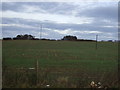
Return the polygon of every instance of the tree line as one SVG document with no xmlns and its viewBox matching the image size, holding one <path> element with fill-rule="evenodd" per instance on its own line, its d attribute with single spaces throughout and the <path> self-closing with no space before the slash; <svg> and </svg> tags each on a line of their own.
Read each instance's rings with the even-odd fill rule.
<svg viewBox="0 0 120 90">
<path fill-rule="evenodd" d="M 3 40 L 49 40 L 54 41 L 56 39 L 48 39 L 44 38 L 40 39 L 38 38 L 34 38 L 36 37 L 31 35 L 25 34 L 23 35 L 17 35 L 17 36 L 12 38 L 8 37 L 9 38 L 3 38 Z M 67 35 L 69 36 L 65 36 L 60 40 L 69 41 L 84 41 L 84 39 L 77 39 L 77 37 L 75 36 Z M 86 40 L 89 41 L 94 41 L 92 40 Z"/>
<path fill-rule="evenodd" d="M 10 37 L 3 38 L 3 40 L 42 40 L 55 41 L 55 39 L 48 39 L 44 38 L 40 39 L 38 38 L 34 38 L 36 37 L 31 35 L 25 34 L 23 35 L 17 35 L 17 36 L 12 38 Z M 75 36 L 74 36 L 69 35 L 65 36 L 61 39 L 57 41 L 62 41 L 60 40 L 65 41 L 91 41 L 95 42 L 96 40 L 80 39 L 79 39 Z M 112 40 L 108 40 L 108 42 L 114 42 Z M 102 41 L 103 41 L 103 40 L 102 39 Z M 116 42 L 117 42 L 117 41 L 116 40 Z"/>
<path fill-rule="evenodd" d="M 12 37 L 3 38 L 3 40 L 35 40 L 36 39 L 37 40 L 39 38 L 34 38 L 36 37 L 31 35 L 25 34 L 23 35 L 17 35 L 16 37 L 10 38 Z"/>
</svg>

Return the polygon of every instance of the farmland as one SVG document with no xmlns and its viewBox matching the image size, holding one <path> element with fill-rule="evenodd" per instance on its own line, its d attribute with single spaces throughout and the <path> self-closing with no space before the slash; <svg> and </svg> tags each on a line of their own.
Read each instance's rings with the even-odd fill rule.
<svg viewBox="0 0 120 90">
<path fill-rule="evenodd" d="M 2 50 L 3 70 L 3 87 L 17 87 L 24 88 L 29 87 L 42 88 L 46 88 L 46 85 L 51 85 L 48 87 L 59 88 L 57 87 L 70 88 L 89 88 L 89 85 L 91 81 L 101 82 L 104 85 L 106 85 L 113 88 L 113 87 L 117 87 L 117 68 L 118 62 L 117 64 L 118 56 L 118 44 L 114 42 L 98 42 L 98 46 L 97 50 L 95 47 L 97 42 L 89 42 L 69 41 L 51 41 L 31 40 L 7 40 L 2 42 Z M 29 70 L 26 68 L 35 68 L 36 66 L 36 61 L 38 61 L 38 68 L 39 66 L 37 73 L 38 76 L 36 76 L 36 70 Z M 37 84 L 36 82 L 37 79 Z"/>
</svg>

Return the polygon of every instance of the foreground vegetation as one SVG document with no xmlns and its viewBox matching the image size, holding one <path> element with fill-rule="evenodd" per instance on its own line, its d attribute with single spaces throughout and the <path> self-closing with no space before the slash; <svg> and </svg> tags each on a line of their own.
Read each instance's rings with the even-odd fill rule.
<svg viewBox="0 0 120 90">
<path fill-rule="evenodd" d="M 117 43 L 109 42 L 98 42 L 98 47 L 96 50 L 95 46 L 96 48 L 95 42 L 88 42 L 68 41 L 43 41 L 37 40 L 39 41 L 29 40 L 16 40 L 12 41 L 3 41 L 3 71 L 3 87 L 18 87 L 22 88 L 29 87 L 39 88 L 50 87 L 59 88 L 57 87 L 66 88 L 87 88 L 91 87 L 89 85 L 91 81 L 100 82 L 104 85 L 108 85 L 107 86 L 112 88 L 117 87 L 117 81 L 118 83 L 117 74 L 117 68 L 118 62 L 117 64 L 118 56 L 118 47 Z M 36 65 L 36 61 L 38 61 L 38 65 Z"/>
</svg>

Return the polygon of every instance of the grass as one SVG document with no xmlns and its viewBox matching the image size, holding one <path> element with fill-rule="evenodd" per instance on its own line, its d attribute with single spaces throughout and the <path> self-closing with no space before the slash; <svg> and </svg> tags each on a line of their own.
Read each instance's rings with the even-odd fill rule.
<svg viewBox="0 0 120 90">
<path fill-rule="evenodd" d="M 100 81 L 106 85 L 109 85 L 109 87 L 116 87 L 117 75 L 117 69 L 118 61 L 117 63 L 118 57 L 118 43 L 108 42 L 98 42 L 98 49 L 95 48 L 95 42 L 86 42 L 66 41 L 51 41 L 21 40 L 15 40 L 11 41 L 3 41 L 3 48 L 2 46 L 3 52 L 2 51 L 3 57 L 3 68 L 7 66 L 6 72 L 4 75 L 3 73 L 3 78 L 8 77 L 5 81 L 3 79 L 3 86 L 6 87 L 14 87 L 13 84 L 7 83 L 9 81 L 10 77 L 6 76 L 6 73 L 9 73 L 10 73 L 9 70 L 13 70 L 11 74 L 12 78 L 14 73 L 16 75 L 15 76 L 20 74 L 20 70 L 18 70 L 14 71 L 15 68 L 19 68 L 24 67 L 24 68 L 35 67 L 36 65 L 36 60 L 38 60 L 39 64 L 39 79 L 40 83 L 38 86 L 34 85 L 33 86 L 34 87 L 45 87 L 46 83 L 52 85 L 49 87 L 87 87 L 91 80 L 92 81 Z M 32 85 L 28 84 L 26 79 L 26 83 L 22 86 L 20 83 L 16 86 L 18 87 L 31 87 Z M 33 70 L 30 74 L 30 71 L 26 72 L 29 76 L 35 80 L 34 76 L 36 75 Z M 24 77 L 30 79 L 26 74 Z M 15 78 L 11 79 L 16 83 Z M 22 77 L 21 75 L 21 81 L 22 79 L 23 75 Z M 110 82 L 109 78 L 110 79 L 112 80 Z M 24 71 L 25 70 L 21 71 L 24 72 Z M 16 78 L 19 79 L 19 77 Z M 30 81 L 33 82 L 35 81 Z M 42 84 L 43 86 L 40 85 Z"/>
</svg>

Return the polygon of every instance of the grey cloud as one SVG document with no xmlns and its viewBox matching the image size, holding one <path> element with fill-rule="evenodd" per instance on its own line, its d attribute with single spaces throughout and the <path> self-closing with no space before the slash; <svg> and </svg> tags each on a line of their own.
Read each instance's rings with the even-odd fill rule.
<svg viewBox="0 0 120 90">
<path fill-rule="evenodd" d="M 118 7 L 114 5 L 109 5 L 111 6 L 105 6 L 107 7 L 104 6 L 93 8 L 86 9 L 86 10 L 82 12 L 77 14 L 77 16 L 82 16 L 80 15 L 84 16 L 91 17 L 99 19 L 108 19 L 117 21 L 118 17 Z"/>
<path fill-rule="evenodd" d="M 76 7 L 74 5 L 70 4 L 63 2 L 65 3 L 59 2 L 14 2 L 11 4 L 8 2 L 3 2 L 2 5 L 2 10 L 5 11 L 9 10 L 17 12 L 23 12 L 24 11 L 24 7 L 22 6 L 35 6 L 39 7 L 39 8 L 44 10 L 48 13 L 65 14 L 68 14 L 66 15 L 71 14 L 71 10 L 74 10 Z M 39 12 L 38 10 L 37 12 Z"/>
<path fill-rule="evenodd" d="M 13 3 L 11 2 L 2 2 L 2 11 L 8 11 L 6 10 L 16 11 L 17 12 L 20 8 L 21 10 L 21 5 L 18 4 L 14 2 Z"/>
<path fill-rule="evenodd" d="M 24 10 L 23 6 L 25 5 L 30 6 L 37 6 L 42 9 L 49 13 L 64 14 L 62 15 L 66 14 L 68 15 L 72 14 L 72 10 L 76 10 L 77 9 L 76 13 L 77 15 L 75 16 L 84 16 L 98 18 L 114 19 L 117 20 L 118 6 L 117 8 L 116 4 L 113 4 L 112 6 L 112 4 L 108 6 L 102 6 L 102 4 L 100 8 L 100 6 L 93 8 L 88 8 L 84 10 L 83 9 L 82 13 L 80 8 L 78 8 L 77 4 L 76 6 L 72 4 L 72 1 L 71 3 L 53 2 L 20 2 L 9 4 L 8 2 L 4 3 L 6 2 L 2 3 L 2 9 L 3 11 L 8 10 L 10 10 L 18 12 L 23 12 Z M 105 3 L 100 3 L 103 4 Z M 90 5 L 89 7 L 91 7 Z"/>
<path fill-rule="evenodd" d="M 58 6 L 60 4 L 57 2 L 12 2 L 12 4 L 9 3 L 11 2 L 3 2 L 2 5 L 2 10 L 4 11 L 9 10 L 19 12 L 23 12 L 24 10 L 23 6 L 27 5 L 28 6 L 38 6 L 40 8 L 48 11 Z"/>
<path fill-rule="evenodd" d="M 21 24 L 36 27 L 35 29 L 30 28 L 26 28 L 14 26 L 9 27 L 7 26 L 2 26 L 3 36 L 14 36 L 18 34 L 24 34 L 29 33 L 37 37 L 39 37 L 39 32 L 40 28 L 38 27 L 42 24 L 43 25 L 43 32 L 49 34 L 47 35 L 43 35 L 43 38 L 55 38 L 59 39 L 63 37 L 64 35 L 58 33 L 53 31 L 56 29 L 60 31 L 61 30 L 71 29 L 72 30 L 80 31 L 84 30 L 89 31 L 97 31 L 104 32 L 104 35 L 101 34 L 100 37 L 100 39 L 108 39 L 103 37 L 104 36 L 109 36 L 114 37 L 110 39 L 114 39 L 118 37 L 116 36 L 117 32 L 117 28 L 113 27 L 110 28 L 106 27 L 102 27 L 105 26 L 115 26 L 117 23 L 117 7 L 113 5 L 109 6 L 108 6 L 85 9 L 85 10 L 81 12 L 80 13 L 78 9 L 77 16 L 78 17 L 80 16 L 93 17 L 93 22 L 88 24 L 67 24 L 57 23 L 50 21 L 42 21 L 32 20 L 17 18 L 2 18 L 2 23 L 5 24 Z M 72 13 L 71 10 L 73 10 L 78 6 L 73 6 L 70 4 L 65 3 L 61 3 L 55 2 L 56 3 L 50 2 L 44 2 L 36 3 L 30 2 L 32 3 L 26 2 L 20 3 L 10 3 L 12 4 L 7 3 L 3 3 L 2 9 L 3 11 L 10 10 L 17 12 L 23 12 L 23 9 L 20 8 L 24 5 L 28 5 L 30 6 L 35 5 L 42 9 L 47 11 L 49 13 L 64 14 L 68 14 L 68 15 Z M 93 39 L 95 38 L 95 34 L 90 34 L 88 35 L 79 33 L 75 33 L 75 35 L 79 38 L 89 39 Z M 110 21 L 109 23 L 104 21 L 104 20 L 108 20 Z M 48 30 L 44 29 L 44 28 L 48 28 L 51 30 Z M 109 34 L 110 32 L 110 36 Z"/>
<path fill-rule="evenodd" d="M 110 25 L 106 23 L 100 22 L 98 22 L 90 24 L 59 24 L 57 23 L 44 21 L 44 22 L 37 21 L 31 20 L 19 19 L 13 18 L 15 19 L 3 18 L 3 24 L 22 24 L 32 26 L 38 28 L 39 31 L 39 27 L 42 23 L 44 29 L 45 28 L 50 28 L 52 31 L 52 29 L 55 30 L 53 29 L 62 30 L 68 29 L 77 30 L 85 30 L 90 31 L 91 30 L 95 31 L 108 32 L 113 32 L 111 33 L 117 32 L 117 28 L 113 27 L 115 28 L 111 28 L 103 27 L 103 25 L 110 26 L 111 24 Z M 10 27 L 8 28 L 12 28 L 14 27 Z"/>
</svg>

